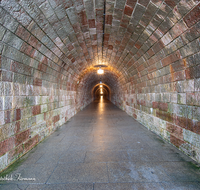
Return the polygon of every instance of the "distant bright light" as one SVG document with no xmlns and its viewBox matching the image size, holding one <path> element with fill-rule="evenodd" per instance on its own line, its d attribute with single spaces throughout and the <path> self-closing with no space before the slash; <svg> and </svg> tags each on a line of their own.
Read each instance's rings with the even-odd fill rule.
<svg viewBox="0 0 200 190">
<path fill-rule="evenodd" d="M 100 85 L 101 89 L 103 86 L 104 85 Z"/>
<path fill-rule="evenodd" d="M 98 75 L 99 74 L 103 74 L 104 72 L 105 71 L 100 68 L 101 69 L 97 70 Z"/>
</svg>

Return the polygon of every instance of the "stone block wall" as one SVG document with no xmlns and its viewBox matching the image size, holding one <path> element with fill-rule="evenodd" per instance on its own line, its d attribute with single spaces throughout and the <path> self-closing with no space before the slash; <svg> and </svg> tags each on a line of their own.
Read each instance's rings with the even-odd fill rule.
<svg viewBox="0 0 200 190">
<path fill-rule="evenodd" d="M 31 149 L 38 143 L 51 133 L 58 127 L 68 121 L 73 115 L 77 113 L 76 99 L 76 91 L 70 91 L 58 89 L 51 84 L 47 87 L 40 86 L 28 85 L 12 82 L 1 82 L 1 106 L 0 133 L 0 158 L 1 162 L 0 167 L 1 170 Z"/>
<path fill-rule="evenodd" d="M 146 46 L 145 51 L 137 51 L 130 62 L 132 68 L 134 68 L 132 77 L 123 87 L 123 94 L 116 103 L 117 105 L 149 129 L 153 131 L 200 163 L 200 52 L 200 16 L 200 4 L 196 1 L 182 1 L 177 4 L 172 1 L 165 1 L 173 10 L 174 14 L 170 16 L 157 28 L 151 31 L 151 36 L 145 42 Z M 142 34 L 151 29 L 147 27 Z M 149 25 L 154 26 L 153 20 Z"/>
<path fill-rule="evenodd" d="M 81 109 L 85 107 L 91 100 L 82 94 L 80 99 L 80 91 L 77 90 L 76 85 L 77 76 L 76 72 L 72 69 L 70 64 L 74 63 L 73 58 L 67 58 L 70 53 L 75 54 L 73 45 L 69 46 L 70 42 L 66 41 L 59 37 L 56 30 L 52 26 L 48 24 L 47 19 L 34 3 L 26 1 L 20 1 L 20 4 L 13 0 L 9 1 L 3 1 L 0 7 L 0 171 L 4 169 L 14 161 L 34 147 L 38 143 L 60 126 L 66 122 Z M 41 28 L 46 26 L 48 28 Z M 49 14 L 47 10 L 46 14 Z"/>
<path fill-rule="evenodd" d="M 139 93 L 137 93 L 138 90 L 136 86 L 127 83 L 127 89 L 128 89 L 121 100 L 122 103 L 117 105 L 129 114 L 150 130 L 153 131 L 188 155 L 198 162 L 200 161 L 200 105 L 199 88 L 195 88 L 200 85 L 200 80 L 191 79 L 169 83 L 170 89 L 162 90 L 167 84 L 160 84 L 153 86 L 157 88 L 157 93 L 149 91 L 152 87 L 146 87 Z M 150 92 L 145 92 L 146 90 Z"/>
</svg>

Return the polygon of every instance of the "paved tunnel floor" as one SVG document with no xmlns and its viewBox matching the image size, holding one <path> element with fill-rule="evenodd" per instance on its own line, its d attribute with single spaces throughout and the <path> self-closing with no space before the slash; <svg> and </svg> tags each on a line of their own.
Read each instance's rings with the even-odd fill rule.
<svg viewBox="0 0 200 190">
<path fill-rule="evenodd" d="M 161 189 L 178 189 L 183 190 L 200 189 L 200 171 L 194 164 L 192 160 L 148 130 L 132 118 L 109 102 L 108 101 L 100 102 L 96 101 L 91 104 L 72 118 L 55 132 L 27 154 L 21 158 L 14 170 L 7 175 L 8 178 L 29 178 L 22 181 L 14 181 L 0 182 L 0 189 L 26 189 L 71 190 L 80 190 L 84 189 L 91 190 L 109 190 L 154 189 L 152 190 Z M 35 178 L 35 181 L 29 181 L 30 178 Z"/>
</svg>

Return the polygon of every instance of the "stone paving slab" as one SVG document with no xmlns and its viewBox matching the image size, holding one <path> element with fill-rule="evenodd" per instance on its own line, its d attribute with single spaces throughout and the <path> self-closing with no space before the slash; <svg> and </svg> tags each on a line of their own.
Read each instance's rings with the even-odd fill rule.
<svg viewBox="0 0 200 190">
<path fill-rule="evenodd" d="M 0 181 L 0 189 L 4 190 L 9 189 L 38 190 L 42 189 L 55 190 L 71 190 L 75 189 L 98 190 L 112 190 L 151 189 L 155 190 L 160 189 L 200 190 L 200 169 L 196 163 L 173 146 L 164 141 L 158 136 L 147 129 L 125 113 L 106 100 L 102 103 L 96 101 L 89 105 L 57 130 L 50 136 L 24 156 L 11 167 L 1 173 L 1 176 L 13 177 L 20 174 L 22 178 L 31 178 L 36 180 L 24 180 Z"/>
</svg>

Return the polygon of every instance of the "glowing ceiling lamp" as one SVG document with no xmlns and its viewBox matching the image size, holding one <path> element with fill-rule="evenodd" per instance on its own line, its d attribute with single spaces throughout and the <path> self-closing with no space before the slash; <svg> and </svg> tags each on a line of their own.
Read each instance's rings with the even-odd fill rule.
<svg viewBox="0 0 200 190">
<path fill-rule="evenodd" d="M 101 69 L 101 66 L 97 71 L 98 74 L 104 74 L 104 70 Z"/>
</svg>

